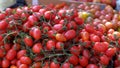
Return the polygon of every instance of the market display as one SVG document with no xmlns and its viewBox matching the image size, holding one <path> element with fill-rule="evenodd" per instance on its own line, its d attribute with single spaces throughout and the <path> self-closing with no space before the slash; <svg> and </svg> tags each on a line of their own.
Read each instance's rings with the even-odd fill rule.
<svg viewBox="0 0 120 68">
<path fill-rule="evenodd" d="M 105 9 L 101 10 L 99 5 L 90 5 L 86 3 L 78 5 L 67 5 L 64 3 L 56 5 L 51 4 L 44 6 L 40 5 L 30 6 L 20 7 L 15 9 L 7 8 L 4 13 L 0 13 L 0 67 L 5 68 L 119 68 L 120 66 L 120 12 L 116 11 L 110 6 L 106 6 Z"/>
</svg>

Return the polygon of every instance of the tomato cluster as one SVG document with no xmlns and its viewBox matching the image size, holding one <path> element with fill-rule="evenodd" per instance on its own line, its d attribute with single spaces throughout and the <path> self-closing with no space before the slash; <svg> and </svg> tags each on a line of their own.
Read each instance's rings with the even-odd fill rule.
<svg viewBox="0 0 120 68">
<path fill-rule="evenodd" d="M 40 5 L 32 6 L 27 6 L 14 9 L 8 8 L 6 9 L 4 13 L 0 13 L 0 67 L 5 68 L 101 68 L 106 67 L 110 65 L 113 65 L 113 67 L 120 67 L 120 31 L 119 33 L 120 26 L 119 21 L 120 23 L 120 17 L 119 13 L 118 13 L 109 6 L 107 6 L 104 10 L 100 10 L 100 6 L 96 5 L 80 4 L 79 6 L 75 7 L 75 5 L 70 5 L 72 6 L 65 5 L 58 8 L 54 5 L 50 4 L 51 5 L 44 6 Z"/>
</svg>

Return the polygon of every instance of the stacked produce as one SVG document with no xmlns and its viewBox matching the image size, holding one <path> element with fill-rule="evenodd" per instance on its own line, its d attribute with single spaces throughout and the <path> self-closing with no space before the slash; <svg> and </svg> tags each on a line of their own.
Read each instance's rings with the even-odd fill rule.
<svg viewBox="0 0 120 68">
<path fill-rule="evenodd" d="M 51 4 L 50 5 L 44 6 L 38 5 L 34 6 L 22 7 L 14 9 L 8 8 L 6 9 L 4 13 L 0 13 L 0 63 L 0 67 L 5 68 L 58 68 L 105 68 L 109 67 L 114 68 L 120 67 L 120 16 L 119 12 L 117 12 L 110 7 L 111 6 L 106 6 L 105 10 L 100 10 L 100 6 L 96 5 L 80 4 L 79 6 L 75 7 L 74 5 L 68 6 L 64 4 L 59 5 L 55 6 Z"/>
</svg>

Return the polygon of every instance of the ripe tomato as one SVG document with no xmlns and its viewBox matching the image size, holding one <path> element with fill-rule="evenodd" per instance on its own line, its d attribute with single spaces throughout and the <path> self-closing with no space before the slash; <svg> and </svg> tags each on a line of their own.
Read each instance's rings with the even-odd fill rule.
<svg viewBox="0 0 120 68">
<path fill-rule="evenodd" d="M 64 47 L 64 43 L 62 42 L 57 42 L 55 47 L 57 48 L 55 49 L 62 50 Z"/>
<path fill-rule="evenodd" d="M 24 41 L 25 45 L 30 46 L 30 48 L 33 44 L 33 41 L 31 37 L 27 36 L 24 38 Z"/>
<path fill-rule="evenodd" d="M 44 17 L 49 20 L 52 19 L 56 18 L 55 17 L 54 15 L 51 11 L 47 11 L 44 13 Z"/>
<path fill-rule="evenodd" d="M 8 68 L 10 65 L 10 61 L 6 59 L 5 59 L 3 60 L 2 61 L 2 68 Z"/>
<path fill-rule="evenodd" d="M 10 68 L 17 68 L 17 66 L 13 65 L 11 65 Z"/>
<path fill-rule="evenodd" d="M 40 5 L 36 5 L 32 7 L 32 11 L 34 12 L 38 12 L 41 8 L 41 6 Z"/>
<path fill-rule="evenodd" d="M 34 68 L 41 68 L 41 62 L 36 62 L 31 66 Z"/>
<path fill-rule="evenodd" d="M 94 31 L 94 26 L 90 24 L 85 24 L 85 30 L 90 33 L 93 33 Z"/>
<path fill-rule="evenodd" d="M 49 40 L 46 45 L 46 48 L 49 50 L 51 50 L 55 48 L 55 43 L 56 45 L 55 41 L 51 40 Z"/>
<path fill-rule="evenodd" d="M 76 17 L 74 19 L 77 24 L 80 25 L 84 23 L 84 20 L 82 18 Z"/>
<path fill-rule="evenodd" d="M 72 29 L 76 30 L 77 29 L 77 25 L 76 22 L 72 21 L 71 22 L 67 24 L 67 27 L 69 30 Z"/>
<path fill-rule="evenodd" d="M 22 56 L 20 59 L 20 61 L 23 65 L 24 64 L 30 65 L 32 62 L 32 61 L 29 57 L 25 56 Z"/>
<path fill-rule="evenodd" d="M 30 67 L 26 64 L 22 64 L 18 67 L 21 68 L 28 68 Z"/>
<path fill-rule="evenodd" d="M 0 21 L 0 30 L 3 30 L 7 28 L 8 24 L 5 20 L 1 20 L 3 21 Z"/>
<path fill-rule="evenodd" d="M 31 27 L 33 27 L 29 24 L 28 20 L 27 22 L 23 24 L 23 30 L 24 32 L 28 32 Z"/>
<path fill-rule="evenodd" d="M 17 55 L 17 59 L 19 59 L 23 56 L 25 56 L 27 52 L 25 51 L 27 50 L 22 50 L 18 51 Z"/>
<path fill-rule="evenodd" d="M 69 62 L 74 65 L 77 65 L 79 61 L 78 57 L 74 55 L 73 55 L 69 57 Z"/>
<path fill-rule="evenodd" d="M 93 47 L 94 50 L 98 52 L 104 52 L 108 49 L 109 43 L 105 42 L 96 42 L 94 46 Z"/>
<path fill-rule="evenodd" d="M 90 36 L 90 40 L 93 42 L 100 42 L 100 37 L 97 35 L 91 34 Z"/>
<path fill-rule="evenodd" d="M 72 65 L 68 62 L 66 62 L 62 64 L 62 68 L 70 68 L 70 65 Z"/>
<path fill-rule="evenodd" d="M 69 30 L 64 34 L 67 40 L 69 40 L 73 39 L 76 35 L 76 31 L 74 30 Z"/>
<path fill-rule="evenodd" d="M 47 31 L 49 32 L 47 33 L 49 38 L 50 38 L 54 39 L 55 37 L 56 31 L 54 30 L 49 30 L 51 31 Z"/>
<path fill-rule="evenodd" d="M 36 41 L 37 40 L 41 39 L 41 30 L 38 28 L 34 28 L 33 33 L 33 37 Z"/>
<path fill-rule="evenodd" d="M 42 49 L 42 47 L 41 43 L 37 43 L 33 45 L 32 49 L 33 53 L 40 53 Z"/>
<path fill-rule="evenodd" d="M 88 64 L 88 59 L 85 57 L 83 56 L 79 58 L 79 62 L 82 67 L 86 67 Z"/>
<path fill-rule="evenodd" d="M 84 57 L 87 57 L 85 58 L 90 59 L 90 55 L 91 57 L 90 52 L 90 51 L 86 49 L 84 49 L 82 53 Z"/>
<path fill-rule="evenodd" d="M 80 32 L 80 35 L 83 41 L 89 41 L 90 36 L 88 32 L 87 31 L 84 31 Z"/>
<path fill-rule="evenodd" d="M 5 52 L 1 47 L 0 49 L 0 58 L 3 58 L 5 54 Z"/>
<path fill-rule="evenodd" d="M 62 18 L 64 18 L 65 14 L 66 14 L 66 10 L 62 9 L 58 11 L 58 15 Z"/>
<path fill-rule="evenodd" d="M 113 48 L 108 48 L 105 53 L 108 57 L 110 57 L 114 56 L 116 52 L 116 48 L 115 47 Z"/>
<path fill-rule="evenodd" d="M 61 24 L 56 24 L 53 26 L 54 27 L 52 28 L 58 32 L 62 32 L 63 30 L 63 25 Z"/>
<path fill-rule="evenodd" d="M 6 17 L 4 13 L 0 13 L 0 20 L 2 20 Z"/>
<path fill-rule="evenodd" d="M 97 26 L 99 31 L 103 33 L 107 32 L 106 31 L 106 29 L 105 25 L 101 24 L 98 24 Z"/>
<path fill-rule="evenodd" d="M 16 43 L 12 46 L 12 50 L 13 49 L 17 51 L 20 50 L 21 46 L 20 44 Z"/>
<path fill-rule="evenodd" d="M 100 57 L 100 63 L 104 65 L 108 65 L 109 63 L 109 58 L 105 55 L 104 55 Z"/>
<path fill-rule="evenodd" d="M 38 20 L 37 17 L 36 17 L 32 15 L 28 17 L 29 24 L 32 25 L 32 26 L 36 24 Z"/>
<path fill-rule="evenodd" d="M 78 56 L 79 56 L 79 55 L 81 51 L 81 49 L 80 48 L 76 46 L 72 46 L 70 49 L 71 54 Z"/>
<path fill-rule="evenodd" d="M 57 40 L 60 42 L 65 42 L 66 40 L 65 36 L 63 34 L 57 33 L 55 37 L 56 37 L 56 41 Z"/>
<path fill-rule="evenodd" d="M 6 59 L 11 60 L 12 60 L 16 57 L 17 51 L 13 49 L 11 49 L 7 52 L 6 57 Z"/>
<path fill-rule="evenodd" d="M 84 68 L 82 66 L 78 65 L 73 68 Z"/>
<path fill-rule="evenodd" d="M 60 68 L 60 64 L 53 62 L 50 63 L 50 68 Z"/>
<path fill-rule="evenodd" d="M 86 68 L 99 68 L 97 65 L 93 64 L 88 64 Z"/>
<path fill-rule="evenodd" d="M 17 59 L 16 58 L 11 61 L 10 62 L 12 65 L 16 65 Z"/>
<path fill-rule="evenodd" d="M 4 43 L 4 48 L 7 52 L 8 51 L 11 49 L 11 44 L 7 43 L 5 45 Z"/>
</svg>

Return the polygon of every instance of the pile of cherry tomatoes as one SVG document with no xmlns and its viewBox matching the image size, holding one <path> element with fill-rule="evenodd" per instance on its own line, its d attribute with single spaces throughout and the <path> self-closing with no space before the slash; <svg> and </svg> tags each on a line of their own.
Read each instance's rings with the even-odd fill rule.
<svg viewBox="0 0 120 68">
<path fill-rule="evenodd" d="M 109 67 L 119 68 L 120 66 L 120 16 L 119 12 L 116 11 L 109 6 L 108 6 L 103 10 L 100 9 L 100 6 L 96 5 L 81 4 L 76 6 L 75 5 L 71 5 L 69 6 L 64 4 L 64 7 L 62 4 L 61 6 L 57 5 L 57 8 L 55 5 L 51 4 L 50 5 L 42 6 L 43 5 L 30 6 L 20 7 L 15 9 L 7 8 L 4 13 L 0 13 L 0 67 L 5 68 L 105 68 Z"/>
</svg>

